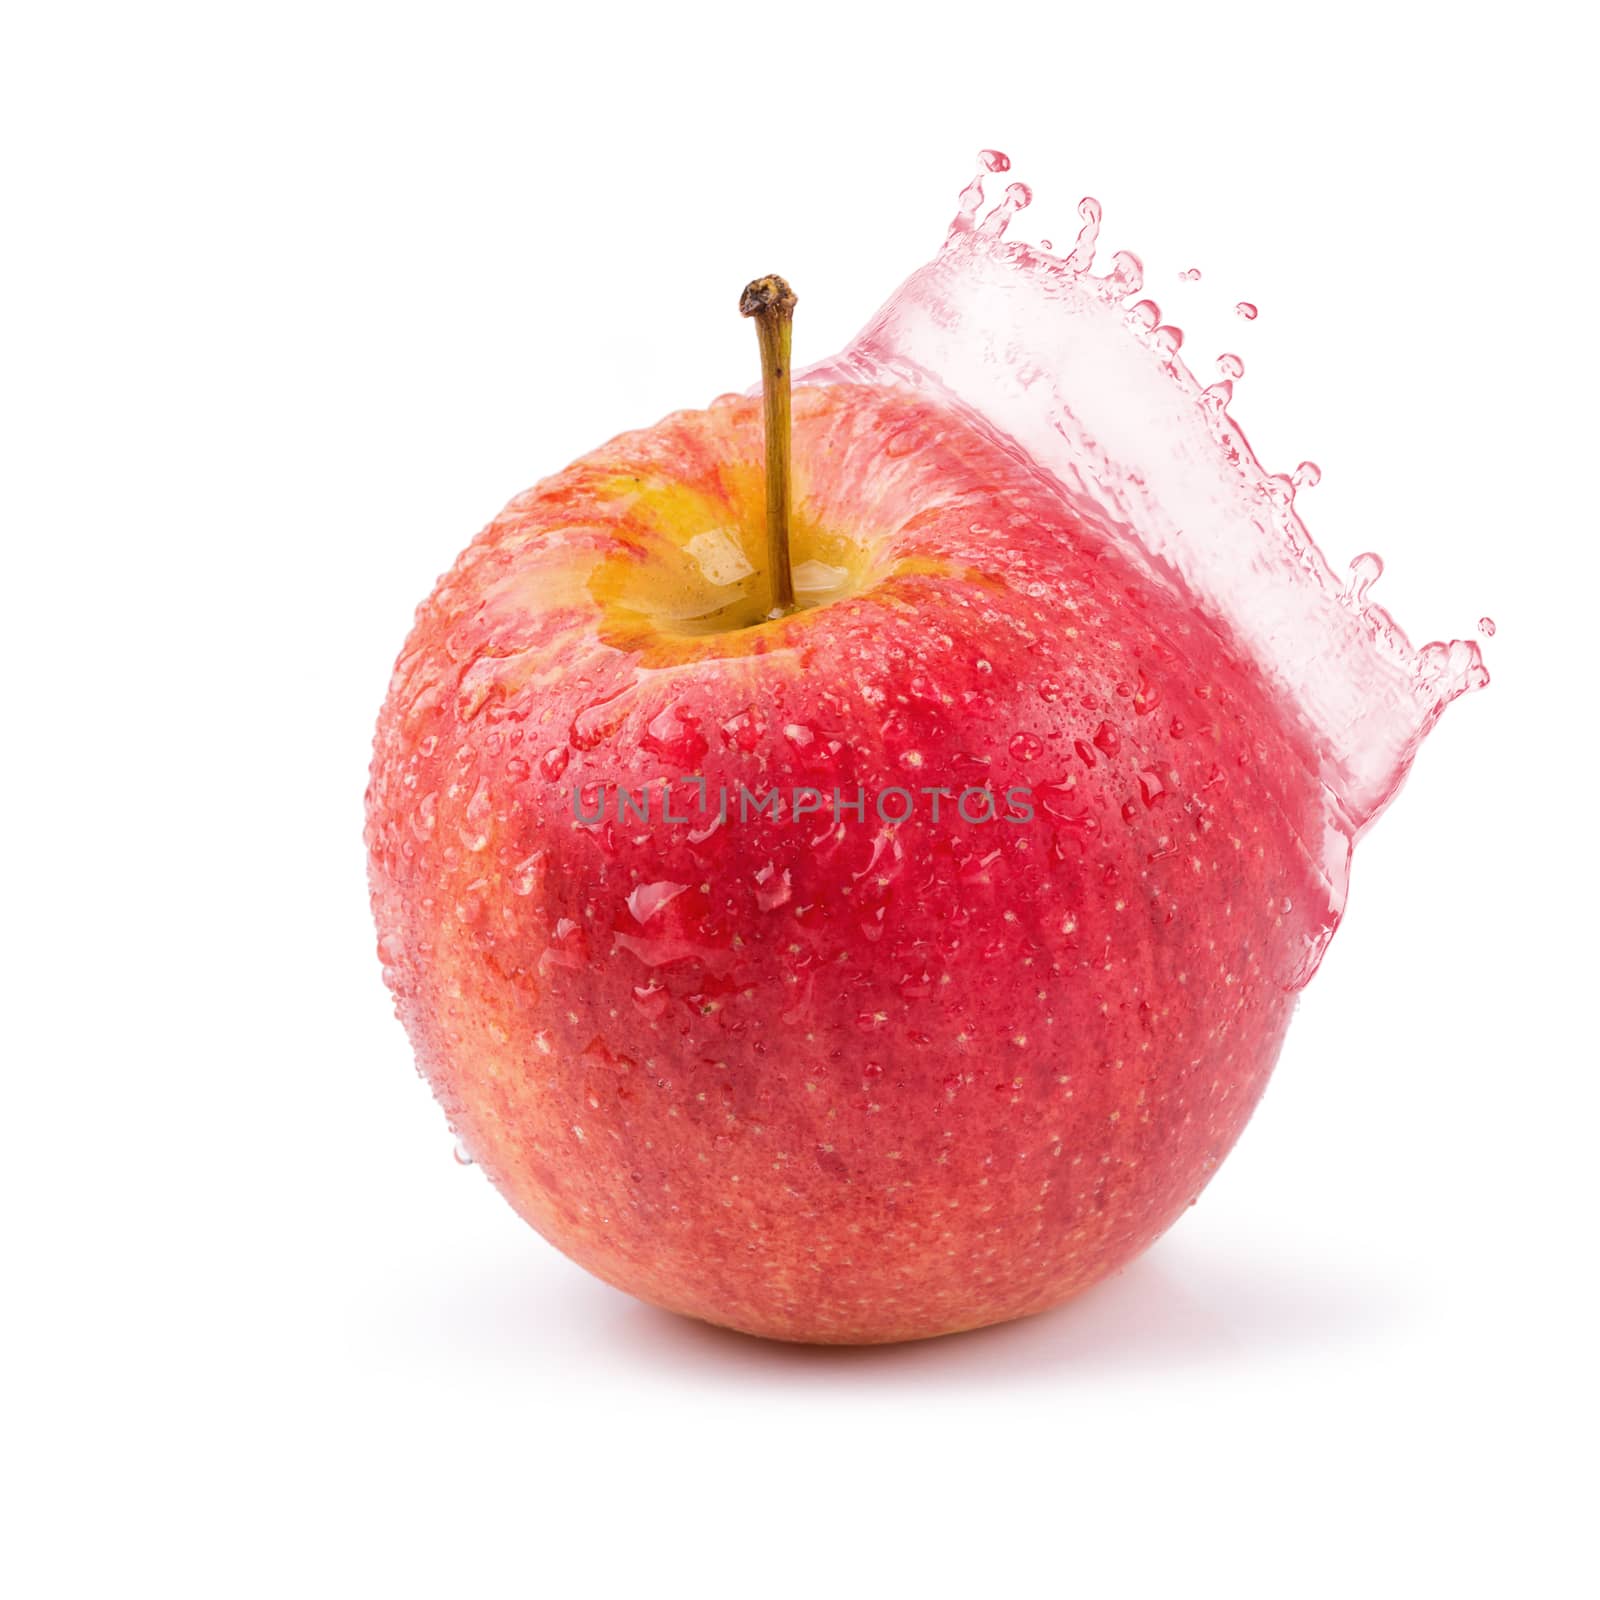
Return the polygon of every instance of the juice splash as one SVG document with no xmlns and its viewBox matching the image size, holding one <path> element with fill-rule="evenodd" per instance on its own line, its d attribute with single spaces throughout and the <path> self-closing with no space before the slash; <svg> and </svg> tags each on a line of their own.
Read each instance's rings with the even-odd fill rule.
<svg viewBox="0 0 1600 1600">
<path fill-rule="evenodd" d="M 1025 451 L 1097 531 L 1190 603 L 1268 682 L 1317 759 L 1328 804 L 1323 856 L 1330 908 L 1300 981 L 1310 976 L 1343 910 L 1352 844 L 1397 792 L 1427 731 L 1452 700 L 1489 682 L 1477 643 L 1461 639 L 1416 646 L 1370 594 L 1383 566 L 1375 553 L 1359 555 L 1342 578 L 1319 551 L 1296 510 L 1296 494 L 1321 476 L 1311 461 L 1286 476 L 1264 468 L 1228 409 L 1243 362 L 1225 354 L 1219 381 L 1203 385 L 1179 356 L 1182 334 L 1143 293 L 1143 265 L 1133 253 L 1117 252 L 1103 273 L 1094 272 L 1102 214 L 1098 200 L 1081 200 L 1079 236 L 1064 256 L 1006 237 L 1011 221 L 1033 198 L 1026 184 L 1011 182 L 987 209 L 986 178 L 1010 170 L 1004 153 L 986 150 L 936 257 L 906 280 L 843 353 L 800 374 L 800 381 L 850 381 L 911 386 L 953 402 Z M 1237 314 L 1252 321 L 1258 308 L 1240 301 Z"/>
</svg>

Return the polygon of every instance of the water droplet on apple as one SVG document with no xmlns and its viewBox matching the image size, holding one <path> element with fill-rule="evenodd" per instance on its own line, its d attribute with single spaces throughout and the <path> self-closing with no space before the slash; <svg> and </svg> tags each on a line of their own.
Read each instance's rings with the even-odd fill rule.
<svg viewBox="0 0 1600 1600">
<path fill-rule="evenodd" d="M 1141 798 L 1146 808 L 1153 807 L 1166 792 L 1165 785 L 1159 773 L 1152 769 L 1144 769 L 1139 772 L 1138 777 Z"/>
<path fill-rule="evenodd" d="M 458 831 L 462 841 L 469 852 L 476 853 L 486 848 L 490 835 L 490 811 L 489 786 L 486 778 L 480 778 L 465 808 L 464 825 Z"/>
<path fill-rule="evenodd" d="M 1036 759 L 1043 751 L 1043 743 L 1034 735 L 1027 732 L 1019 732 L 1010 740 L 1009 748 L 1011 755 L 1018 760 L 1024 762 Z"/>
<path fill-rule="evenodd" d="M 663 907 L 687 889 L 687 885 L 664 880 L 638 885 L 627 897 L 628 908 L 635 920 L 642 925 L 658 914 Z"/>
<path fill-rule="evenodd" d="M 548 749 L 541 758 L 539 764 L 541 775 L 547 780 L 553 782 L 559 779 L 566 769 L 570 761 L 570 750 L 565 744 Z"/>
<path fill-rule="evenodd" d="M 1072 788 L 1062 785 L 1050 785 L 1039 791 L 1040 802 L 1044 810 L 1070 828 L 1085 835 L 1093 835 L 1099 831 L 1100 823 L 1093 813 L 1081 807 Z"/>
<path fill-rule="evenodd" d="M 511 869 L 510 884 L 513 893 L 520 897 L 531 895 L 538 886 L 542 877 L 543 859 L 543 852 L 536 851 Z"/>
<path fill-rule="evenodd" d="M 470 1167 L 475 1165 L 474 1159 L 462 1142 L 457 1141 L 453 1150 L 453 1158 L 457 1165 L 464 1167 Z"/>
<path fill-rule="evenodd" d="M 792 576 L 797 601 L 804 607 L 816 606 L 846 595 L 851 588 L 851 574 L 848 567 L 811 559 L 807 559 L 794 564 Z"/>
<path fill-rule="evenodd" d="M 430 792 L 421 799 L 411 817 L 410 825 L 413 833 L 418 840 L 425 841 L 431 836 L 436 822 L 437 792 Z"/>
<path fill-rule="evenodd" d="M 755 874 L 757 904 L 762 911 L 772 910 L 787 903 L 793 894 L 790 870 L 786 868 L 780 872 L 770 862 Z"/>
<path fill-rule="evenodd" d="M 748 754 L 755 749 L 764 730 L 764 726 L 753 706 L 747 708 L 721 724 L 720 731 L 726 744 Z"/>
<path fill-rule="evenodd" d="M 1101 721 L 1093 736 L 1093 744 L 1108 756 L 1115 755 L 1120 747 L 1120 736 L 1116 728 L 1107 721 Z"/>
<path fill-rule="evenodd" d="M 588 955 L 588 943 L 580 925 L 571 918 L 559 918 L 552 932 L 549 945 L 540 956 L 539 969 L 543 975 L 553 968 L 577 970 L 585 965 Z"/>
<path fill-rule="evenodd" d="M 611 696 L 604 700 L 593 703 L 579 712 L 569 728 L 569 742 L 576 750 L 587 751 L 597 748 L 612 736 L 626 718 L 626 705 L 618 703 L 618 696 Z"/>
<path fill-rule="evenodd" d="M 662 985 L 654 981 L 645 986 L 635 986 L 632 992 L 637 1008 L 650 1020 L 658 1019 L 666 1010 L 670 1001 L 669 991 Z"/>
<path fill-rule="evenodd" d="M 692 771 L 708 748 L 707 742 L 698 729 L 698 717 L 683 707 L 668 707 L 657 714 L 647 725 L 641 744 L 654 753 L 679 763 L 686 772 Z"/>
</svg>

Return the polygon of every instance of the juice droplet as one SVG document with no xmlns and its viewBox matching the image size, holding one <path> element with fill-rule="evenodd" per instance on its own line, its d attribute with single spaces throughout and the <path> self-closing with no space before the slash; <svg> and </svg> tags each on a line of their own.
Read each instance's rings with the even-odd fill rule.
<svg viewBox="0 0 1600 1600">
<path fill-rule="evenodd" d="M 986 149 L 979 152 L 979 171 L 965 187 L 958 198 L 958 209 L 948 228 L 947 243 L 978 228 L 977 218 L 984 201 L 983 179 L 985 174 L 1004 172 L 1010 169 L 1010 158 L 998 150 Z M 1023 188 L 1024 198 L 1019 202 L 1013 200 L 1010 188 L 1005 199 L 984 222 L 981 231 L 994 236 L 1002 235 L 1012 214 L 1027 204 L 1027 190 Z"/>
<path fill-rule="evenodd" d="M 1346 592 L 1351 603 L 1357 606 L 1364 605 L 1369 591 L 1385 569 L 1382 560 L 1375 552 L 1364 552 L 1353 559 L 1350 565 L 1350 575 Z"/>
<path fill-rule="evenodd" d="M 1139 292 L 1143 285 L 1143 264 L 1137 256 L 1127 251 L 1118 251 L 1113 256 L 1111 270 L 1104 281 L 1107 293 L 1114 296 L 1121 297 Z"/>
<path fill-rule="evenodd" d="M 1253 321 L 1258 317 L 1258 309 L 1256 305 L 1247 301 L 1240 301 L 1235 308 L 1236 313 L 1242 320 Z"/>
<path fill-rule="evenodd" d="M 1151 345 L 1162 355 L 1170 366 L 1183 342 L 1183 334 L 1181 328 L 1169 324 L 1157 327 L 1152 333 L 1150 339 Z"/>
<path fill-rule="evenodd" d="M 1223 376 L 1229 379 L 1237 379 L 1243 377 L 1245 369 L 1243 361 L 1237 354 L 1225 353 L 1218 358 L 1218 366 Z"/>
<path fill-rule="evenodd" d="M 1180 281 L 1189 282 L 1199 281 L 1202 275 L 1200 269 L 1196 267 L 1191 267 L 1183 270 L 1178 274 Z"/>
<path fill-rule="evenodd" d="M 977 231 L 986 236 L 997 237 L 1003 235 L 1014 215 L 1031 204 L 1032 192 L 1026 184 L 1014 183 L 1007 186 L 1001 201 L 979 224 Z"/>
<path fill-rule="evenodd" d="M 958 198 L 958 211 L 949 226 L 947 241 L 972 230 L 979 209 L 984 199 L 982 176 L 980 171 L 961 192 Z"/>
<path fill-rule="evenodd" d="M 1307 460 L 1300 463 L 1295 470 L 1291 481 L 1296 490 L 1318 486 L 1321 480 L 1321 470 L 1317 463 Z"/>
<path fill-rule="evenodd" d="M 1048 238 L 1042 238 L 1040 242 L 1043 249 L 1048 251 L 1053 249 L 1053 242 Z"/>
<path fill-rule="evenodd" d="M 1093 263 L 1102 221 L 1102 208 L 1100 202 L 1092 196 L 1085 196 L 1080 201 L 1078 210 L 1082 224 L 1073 249 L 1066 263 L 1069 270 L 1079 273 L 1086 273 Z"/>
<path fill-rule="evenodd" d="M 1492 617 L 1484 616 L 1478 620 L 1478 631 L 1487 637 L 1493 637 L 1496 632 L 1496 623 Z"/>
</svg>

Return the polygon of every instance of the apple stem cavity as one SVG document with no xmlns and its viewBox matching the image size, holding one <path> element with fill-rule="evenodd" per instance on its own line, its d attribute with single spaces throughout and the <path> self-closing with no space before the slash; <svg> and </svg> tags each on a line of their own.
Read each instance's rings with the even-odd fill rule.
<svg viewBox="0 0 1600 1600">
<path fill-rule="evenodd" d="M 796 610 L 789 542 L 789 524 L 791 489 L 791 401 L 790 362 L 793 314 L 797 297 L 782 276 L 768 275 L 748 283 L 740 298 L 740 314 L 755 320 L 760 350 L 763 384 L 768 562 L 772 601 L 769 619 L 785 616 Z"/>
</svg>

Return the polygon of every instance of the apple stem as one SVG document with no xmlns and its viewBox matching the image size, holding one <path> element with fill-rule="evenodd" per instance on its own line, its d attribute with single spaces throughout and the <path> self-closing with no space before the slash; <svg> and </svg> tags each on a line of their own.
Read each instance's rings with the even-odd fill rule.
<svg viewBox="0 0 1600 1600">
<path fill-rule="evenodd" d="M 752 281 L 741 294 L 740 314 L 755 321 L 760 349 L 763 381 L 768 559 L 773 606 L 769 616 L 777 618 L 795 611 L 795 602 L 789 542 L 791 455 L 791 401 L 790 364 L 792 325 L 796 297 L 784 278 L 771 275 Z"/>
</svg>

